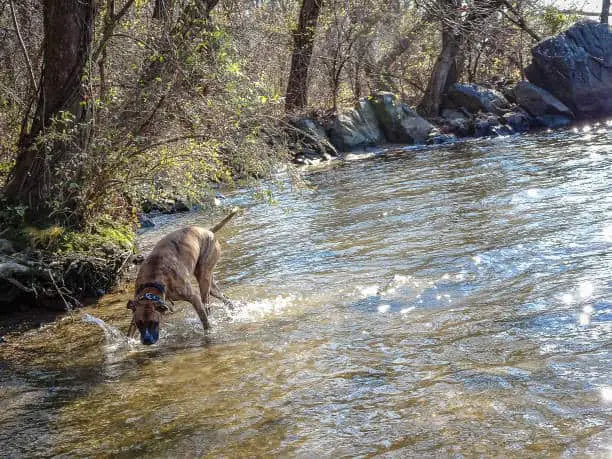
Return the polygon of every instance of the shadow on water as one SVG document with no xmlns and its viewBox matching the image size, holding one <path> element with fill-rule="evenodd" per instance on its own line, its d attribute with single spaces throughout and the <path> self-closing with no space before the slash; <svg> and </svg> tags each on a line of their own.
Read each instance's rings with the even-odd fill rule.
<svg viewBox="0 0 612 459">
<path fill-rule="evenodd" d="M 276 187 L 277 205 L 257 203 L 247 189 L 234 193 L 226 201 L 248 208 L 220 233 L 224 253 L 216 271 L 219 283 L 239 306 L 233 313 L 215 307 L 212 332 L 204 333 L 191 307 L 180 304 L 177 313 L 164 319 L 159 345 L 148 348 L 121 338 L 129 323 L 125 292 L 104 298 L 100 304 L 36 330 L 9 336 L 8 344 L 0 346 L 0 455 L 7 456 L 270 456 L 356 456 L 415 457 L 440 456 L 603 457 L 609 449 L 612 430 L 612 364 L 609 353 L 612 336 L 612 191 L 610 183 L 612 137 L 609 125 L 596 125 L 590 130 L 561 131 L 394 152 L 366 161 L 355 161 L 306 175 L 313 188 L 297 192 Z M 164 233 L 187 224 L 210 225 L 211 216 L 194 213 L 157 219 L 158 226 L 141 234 L 140 243 L 145 253 Z"/>
</svg>

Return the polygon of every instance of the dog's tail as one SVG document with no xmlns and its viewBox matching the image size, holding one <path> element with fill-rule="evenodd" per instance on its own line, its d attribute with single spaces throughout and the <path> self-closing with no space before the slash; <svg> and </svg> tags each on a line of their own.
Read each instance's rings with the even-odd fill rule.
<svg viewBox="0 0 612 459">
<path fill-rule="evenodd" d="M 240 208 L 236 207 L 234 207 L 229 214 L 225 217 L 218 223 L 211 228 L 210 229 L 211 233 L 215 233 L 222 229 L 240 210 Z"/>
</svg>

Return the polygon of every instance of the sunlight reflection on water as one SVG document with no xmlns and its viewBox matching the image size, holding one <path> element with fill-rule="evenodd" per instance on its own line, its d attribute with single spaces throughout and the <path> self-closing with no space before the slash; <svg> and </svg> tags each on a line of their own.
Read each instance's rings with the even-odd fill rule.
<svg viewBox="0 0 612 459">
<path fill-rule="evenodd" d="M 205 332 L 191 306 L 182 303 L 162 324 L 159 344 L 148 348 L 118 337 L 105 326 L 125 332 L 130 320 L 124 304 L 129 292 L 103 298 L 103 307 L 88 308 L 85 321 L 69 319 L 13 339 L 10 346 L 0 345 L 0 440 L 2 456 L 96 456 L 103 455 L 167 457 L 341 457 L 606 457 L 612 416 L 612 366 L 609 349 L 612 334 L 612 192 L 610 185 L 612 133 L 601 124 L 584 128 L 398 152 L 310 173 L 311 189 L 302 193 L 270 183 L 279 204 L 273 206 L 255 201 L 247 190 L 229 193 L 224 205 L 241 205 L 247 209 L 219 234 L 224 251 L 216 272 L 219 284 L 238 307 L 232 312 L 215 303 L 212 314 L 213 330 Z M 211 225 L 210 215 L 157 216 L 157 227 L 143 233 L 139 241 L 145 252 L 168 231 L 185 224 Z"/>
</svg>

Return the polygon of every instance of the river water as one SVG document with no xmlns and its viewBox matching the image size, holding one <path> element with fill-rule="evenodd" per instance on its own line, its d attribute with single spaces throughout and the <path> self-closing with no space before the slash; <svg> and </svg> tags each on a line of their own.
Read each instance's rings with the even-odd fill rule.
<svg viewBox="0 0 612 459">
<path fill-rule="evenodd" d="M 275 204 L 258 201 L 251 190 L 229 194 L 225 202 L 246 208 L 220 234 L 224 251 L 216 271 L 219 283 L 238 306 L 233 313 L 216 304 L 212 331 L 205 334 L 189 305 L 178 304 L 178 312 L 166 318 L 158 346 L 146 347 L 122 337 L 129 323 L 128 288 L 104 298 L 100 304 L 36 330 L 10 337 L 0 347 L 0 456 L 235 457 L 364 457 L 609 457 L 612 453 L 612 160 L 612 122 L 584 128 L 468 142 L 442 147 L 400 150 L 363 161 L 353 161 L 305 174 L 310 187 L 297 190 L 272 184 Z M 186 224 L 211 225 L 210 215 L 193 213 L 157 219 L 158 226 L 142 235 L 139 243 L 145 252 L 166 232 Z"/>
</svg>

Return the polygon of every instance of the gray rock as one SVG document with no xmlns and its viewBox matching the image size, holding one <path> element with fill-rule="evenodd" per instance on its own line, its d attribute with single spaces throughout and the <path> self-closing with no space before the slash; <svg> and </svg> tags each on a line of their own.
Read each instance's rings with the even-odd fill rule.
<svg viewBox="0 0 612 459">
<path fill-rule="evenodd" d="M 426 142 L 430 132 L 434 129 L 433 125 L 419 115 L 405 104 L 399 102 L 394 94 L 386 92 L 380 92 L 372 96 L 372 103 L 376 116 L 385 135 L 388 140 L 393 143 L 404 143 L 409 144 L 413 143 L 422 144 Z"/>
<path fill-rule="evenodd" d="M 15 253 L 15 250 L 12 244 L 9 240 L 5 239 L 0 239 L 0 253 L 8 255 Z"/>
<path fill-rule="evenodd" d="M 514 92 L 517 104 L 527 111 L 531 116 L 538 117 L 548 115 L 559 115 L 568 118 L 574 118 L 573 112 L 564 104 L 556 98 L 549 92 L 527 81 L 520 81 L 514 89 Z"/>
<path fill-rule="evenodd" d="M 381 129 L 370 101 L 366 99 L 361 99 L 355 109 L 338 114 L 331 124 L 328 130 L 329 139 L 334 146 L 340 151 L 349 151 L 367 146 L 372 146 L 384 143 L 386 139 Z"/>
<path fill-rule="evenodd" d="M 331 142 L 323 126 L 322 126 L 314 120 L 309 118 L 299 118 L 292 122 L 293 126 L 299 130 L 301 135 L 298 136 L 300 144 L 306 147 L 305 149 L 316 151 L 321 157 L 326 158 L 338 155 L 338 152 Z"/>
<path fill-rule="evenodd" d="M 535 125 L 539 126 L 553 129 L 565 127 L 569 126 L 573 120 L 567 117 L 560 115 L 544 115 L 535 117 Z"/>
<path fill-rule="evenodd" d="M 501 115 L 509 109 L 509 104 L 503 94 L 495 90 L 482 87 L 475 84 L 469 84 L 455 83 L 448 88 L 446 96 L 445 106 L 458 107 L 465 107 L 470 113 L 478 113 L 479 111 Z"/>
<path fill-rule="evenodd" d="M 503 115 L 503 119 L 505 124 L 511 128 L 513 132 L 527 132 L 534 123 L 534 120 L 525 112 L 519 109 L 519 110 L 507 113 Z"/>
<path fill-rule="evenodd" d="M 545 88 L 554 96 L 571 109 L 577 119 L 592 119 L 612 116 L 612 31 L 609 26 L 592 21 L 581 21 L 560 34 L 539 43 L 532 50 L 532 63 L 525 69 L 528 80 L 540 87 Z"/>
<path fill-rule="evenodd" d="M 492 115 L 482 115 L 478 116 L 474 122 L 474 137 L 484 137 L 502 135 L 509 133 L 500 122 L 496 116 Z"/>
<path fill-rule="evenodd" d="M 441 113 L 446 129 L 458 137 L 467 137 L 473 134 L 474 129 L 471 117 L 461 110 L 460 109 L 444 108 Z"/>
<path fill-rule="evenodd" d="M 139 219 L 140 227 L 143 228 L 150 228 L 155 227 L 155 223 L 148 217 L 144 215 L 139 215 Z"/>
</svg>

